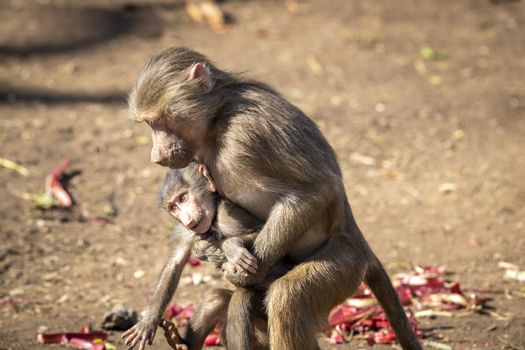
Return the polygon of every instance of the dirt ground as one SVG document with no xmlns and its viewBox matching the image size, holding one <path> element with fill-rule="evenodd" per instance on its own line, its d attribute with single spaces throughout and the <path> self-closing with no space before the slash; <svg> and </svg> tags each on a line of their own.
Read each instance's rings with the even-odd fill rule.
<svg viewBox="0 0 525 350">
<path fill-rule="evenodd" d="M 525 269 L 525 6 L 522 1 L 470 0 L 415 1 L 303 0 L 297 12 L 288 11 L 284 1 L 229 1 L 222 4 L 236 22 L 222 35 L 189 20 L 180 1 L 124 1 L 4 0 L 0 5 L 0 157 L 15 161 L 30 170 L 28 176 L 0 167 L 0 298 L 14 298 L 25 303 L 0 306 L 0 349 L 59 349 L 59 345 L 42 346 L 36 342 L 37 331 L 75 331 L 88 321 L 98 326 L 105 312 L 118 302 L 141 311 L 170 250 L 170 219 L 158 210 L 155 193 L 166 169 L 149 163 L 149 135 L 146 127 L 127 121 L 126 96 L 143 63 L 153 53 L 170 46 L 190 46 L 210 56 L 219 66 L 246 73 L 274 86 L 316 121 L 338 154 L 353 212 L 371 245 L 388 267 L 404 264 L 444 265 L 464 288 L 489 291 L 493 299 L 489 304 L 499 317 L 473 313 L 465 317 L 421 319 L 429 337 L 457 349 L 525 349 L 525 283 L 504 279 L 498 261 L 508 261 Z M 45 175 L 66 155 L 71 159 L 68 188 L 77 203 L 71 210 L 38 210 L 28 196 L 43 192 Z M 181 286 L 174 297 L 180 303 L 197 303 L 207 288 L 228 285 L 216 274 L 204 284 Z M 322 349 L 371 348 L 361 341 L 335 347 L 322 338 Z M 188 267 L 187 273 L 214 274 L 210 266 Z M 120 348 L 125 348 L 117 331 L 109 339 Z M 153 348 L 168 349 L 158 334 Z M 109 224 L 101 225 L 97 217 L 108 218 Z"/>
</svg>

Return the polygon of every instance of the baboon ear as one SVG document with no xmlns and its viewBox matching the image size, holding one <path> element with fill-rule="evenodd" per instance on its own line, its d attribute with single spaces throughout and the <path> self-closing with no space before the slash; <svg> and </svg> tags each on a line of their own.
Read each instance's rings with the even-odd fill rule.
<svg viewBox="0 0 525 350">
<path fill-rule="evenodd" d="M 212 192 L 216 192 L 216 187 L 214 182 L 209 172 L 207 167 L 203 164 L 201 164 L 198 169 L 200 174 L 202 175 L 208 180 L 211 193 Z"/>
<path fill-rule="evenodd" d="M 200 83 L 204 93 L 209 93 L 212 89 L 214 85 L 213 79 L 212 79 L 210 70 L 202 63 L 197 63 L 192 66 L 190 72 L 189 79 L 191 80 L 196 79 L 200 80 Z"/>
</svg>

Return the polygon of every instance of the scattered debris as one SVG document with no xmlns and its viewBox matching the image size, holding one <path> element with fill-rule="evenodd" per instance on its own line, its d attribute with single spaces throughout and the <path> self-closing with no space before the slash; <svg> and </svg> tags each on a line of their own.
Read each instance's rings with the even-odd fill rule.
<svg viewBox="0 0 525 350">
<path fill-rule="evenodd" d="M 111 350 L 115 349 L 115 346 L 107 342 L 108 334 L 104 332 L 97 332 L 92 330 L 90 325 L 81 328 L 80 332 L 76 333 L 72 332 L 54 333 L 41 333 L 37 335 L 37 342 L 44 344 L 50 344 L 59 343 L 66 346 L 73 347 L 77 349 L 88 350 Z"/>
<path fill-rule="evenodd" d="M 498 267 L 509 270 L 519 270 L 519 267 L 517 265 L 507 262 L 503 261 L 499 261 L 498 263 Z"/>
<path fill-rule="evenodd" d="M 362 154 L 358 152 L 352 152 L 350 155 L 350 159 L 352 162 L 368 166 L 373 166 L 376 164 L 376 160 L 373 158 Z"/>
<path fill-rule="evenodd" d="M 450 346 L 446 344 L 441 343 L 434 341 L 428 341 L 424 344 L 428 347 L 429 347 L 440 350 L 452 350 L 454 349 Z"/>
<path fill-rule="evenodd" d="M 47 193 L 43 193 L 33 198 L 34 205 L 38 208 L 46 210 L 56 207 L 58 207 L 60 204 L 56 199 Z"/>
<path fill-rule="evenodd" d="M 190 256 L 190 257 L 187 262 L 190 265 L 194 267 L 200 266 L 201 265 L 201 261 L 197 259 L 194 257 Z"/>
<path fill-rule="evenodd" d="M 203 275 L 200 273 L 193 273 L 192 276 L 192 283 L 195 285 L 199 285 L 203 280 Z"/>
<path fill-rule="evenodd" d="M 375 111 L 379 113 L 383 113 L 386 109 L 386 107 L 385 103 L 381 102 L 377 102 L 379 103 L 376 103 L 374 107 Z"/>
<path fill-rule="evenodd" d="M 520 270 L 518 266 L 514 264 L 503 261 L 498 262 L 498 267 L 505 269 L 504 278 L 507 279 L 512 279 L 521 282 L 525 282 L 525 270 Z"/>
<path fill-rule="evenodd" d="M 204 345 L 207 346 L 217 346 L 221 345 L 222 337 L 221 339 L 220 330 L 221 328 L 216 327 L 206 338 L 204 342 Z"/>
<path fill-rule="evenodd" d="M 69 159 L 66 157 L 57 164 L 46 178 L 45 183 L 46 192 L 33 198 L 36 207 L 43 209 L 50 209 L 54 207 L 69 207 L 74 203 L 69 193 L 64 188 L 61 183 L 63 173 L 69 164 Z"/>
<path fill-rule="evenodd" d="M 0 166 L 17 172 L 24 176 L 28 176 L 29 174 L 29 170 L 23 166 L 15 162 L 8 159 L 2 158 L 0 158 Z"/>
<path fill-rule="evenodd" d="M 486 300 L 473 293 L 465 294 L 457 282 L 445 281 L 444 276 L 446 270 L 442 267 L 415 267 L 413 271 L 406 273 L 398 273 L 393 276 L 393 282 L 413 329 L 419 337 L 423 337 L 423 332 L 419 327 L 418 318 L 442 316 L 446 317 L 461 316 L 456 311 L 461 309 L 469 311 L 482 311 Z M 390 344 L 395 341 L 396 337 L 386 316 L 375 298 L 366 285 L 362 284 L 358 292 L 331 310 L 328 320 L 330 327 L 330 343 L 335 344 L 347 343 L 350 339 L 364 339 L 370 344 Z M 173 321 L 178 328 L 186 325 L 195 312 L 195 307 L 191 304 L 181 307 L 173 303 L 165 309 L 164 318 Z M 205 346 L 215 346 L 221 344 L 220 333 L 221 326 L 220 324 L 206 337 Z M 428 341 L 425 343 L 428 347 L 440 350 L 452 350 L 451 346 L 433 341 Z M 491 331 L 496 329 L 494 324 L 484 331 Z"/>
<path fill-rule="evenodd" d="M 427 268 L 416 267 L 414 271 L 409 273 L 400 273 L 393 276 L 393 283 L 404 306 L 413 328 L 418 336 L 422 336 L 423 332 L 419 328 L 418 317 L 441 316 L 452 316 L 453 311 L 463 309 L 474 311 L 481 310 L 485 301 L 475 294 L 467 295 L 462 291 L 458 283 L 444 281 L 444 268 L 431 267 Z M 384 313 L 371 292 L 363 283 L 358 293 L 332 309 L 328 320 L 331 327 L 330 341 L 335 344 L 347 342 L 350 338 L 365 339 L 370 344 L 389 344 L 395 341 L 395 335 Z M 448 345 L 435 343 L 437 349 L 449 349 Z"/>
<path fill-rule="evenodd" d="M 419 327 L 418 318 L 441 316 L 445 317 L 460 316 L 456 311 L 462 309 L 469 311 L 482 311 L 486 300 L 473 293 L 465 294 L 458 283 L 444 280 L 445 269 L 441 267 L 415 267 L 413 272 L 405 273 L 398 273 L 393 276 L 393 283 L 404 306 L 412 326 L 417 335 L 423 337 L 423 332 Z M 364 339 L 370 344 L 392 344 L 396 338 L 390 324 L 376 299 L 366 285 L 362 284 L 358 292 L 344 302 L 333 308 L 328 319 L 329 324 L 332 328 L 330 332 L 330 343 L 337 344 L 345 343 L 351 339 Z M 195 312 L 195 307 L 191 304 L 181 307 L 174 303 L 165 309 L 164 318 L 172 321 L 179 327 L 186 325 Z M 206 339 L 205 346 L 215 346 L 220 344 L 220 323 Z M 429 347 L 441 350 L 450 350 L 453 348 L 448 345 L 433 341 L 428 341 L 424 343 Z M 484 331 L 491 331 L 495 329 L 494 325 Z"/>
<path fill-rule="evenodd" d="M 288 11 L 294 14 L 298 13 L 300 10 L 300 5 L 298 0 L 287 0 L 286 3 L 286 4 Z"/>
<path fill-rule="evenodd" d="M 57 305 L 58 304 L 61 304 L 67 301 L 69 298 L 68 294 L 63 294 L 61 297 L 56 300 Z"/>
<path fill-rule="evenodd" d="M 315 56 L 310 55 L 306 57 L 306 61 L 308 65 L 308 66 L 314 74 L 319 75 L 323 74 L 324 73 L 324 69 L 322 65 L 320 63 Z"/>
<path fill-rule="evenodd" d="M 512 279 L 516 280 L 520 282 L 525 282 L 525 271 L 506 270 L 505 273 L 504 278 L 508 279 Z"/>
<path fill-rule="evenodd" d="M 496 330 L 498 328 L 497 324 L 494 324 L 490 325 L 491 326 L 485 328 L 484 331 L 486 332 L 490 332 Z"/>
<path fill-rule="evenodd" d="M 202 24 L 207 23 L 215 32 L 222 33 L 226 31 L 227 20 L 227 16 L 217 3 L 213 0 L 186 0 L 186 10 L 189 16 L 195 21 Z"/>
<path fill-rule="evenodd" d="M 102 323 L 102 328 L 108 330 L 126 330 L 130 328 L 137 323 L 138 319 L 137 312 L 133 310 L 129 310 L 121 305 L 117 305 L 112 308 L 112 310 L 104 315 L 104 319 Z"/>
<path fill-rule="evenodd" d="M 186 274 L 182 276 L 179 282 L 179 286 L 183 287 L 185 286 L 194 285 L 198 285 L 202 283 L 209 283 L 216 284 L 216 280 L 215 282 L 214 279 L 217 278 L 212 275 L 204 275 L 200 273 L 194 273 L 190 274 Z"/>
<path fill-rule="evenodd" d="M 25 302 L 24 300 L 10 297 L 3 297 L 5 298 L 0 298 L 0 305 L 17 305 L 24 304 Z"/>
<path fill-rule="evenodd" d="M 429 46 L 422 46 L 419 52 L 419 57 L 426 60 L 437 60 L 445 58 L 444 54 L 441 53 L 436 51 L 431 47 Z"/>
<path fill-rule="evenodd" d="M 464 130 L 460 129 L 455 129 L 452 133 L 452 138 L 456 140 L 460 140 L 465 138 L 466 134 Z"/>
<path fill-rule="evenodd" d="M 64 345 L 78 349 L 85 350 L 105 350 L 105 346 L 104 343 L 99 343 L 97 338 L 92 341 L 83 339 L 75 338 L 71 338 L 67 343 L 63 343 Z M 93 341 L 98 341 L 94 344 Z"/>
<path fill-rule="evenodd" d="M 422 318 L 429 317 L 427 318 L 438 317 L 452 317 L 455 315 L 451 312 L 449 311 L 445 311 L 426 309 L 428 310 L 423 310 L 415 312 L 414 315 L 418 318 Z"/>
<path fill-rule="evenodd" d="M 429 84 L 436 86 L 441 84 L 442 82 L 442 78 L 439 76 L 434 74 L 430 76 L 428 80 Z"/>
<path fill-rule="evenodd" d="M 66 207 L 71 206 L 73 202 L 71 197 L 64 188 L 61 183 L 61 181 L 64 172 L 69 165 L 69 158 L 65 157 L 52 169 L 51 173 L 47 176 L 46 181 L 46 193 L 57 199 L 61 206 Z"/>
<path fill-rule="evenodd" d="M 144 270 L 138 270 L 133 273 L 133 277 L 136 279 L 138 279 L 142 278 L 146 274 Z"/>
<path fill-rule="evenodd" d="M 193 304 L 189 304 L 183 307 L 179 306 L 174 302 L 165 309 L 164 318 L 171 321 L 178 327 L 182 327 L 186 325 L 195 312 L 195 307 Z M 204 344 L 207 346 L 215 346 L 220 345 L 221 341 L 221 336 L 220 336 L 222 325 L 218 324 L 210 334 L 206 337 Z"/>
<path fill-rule="evenodd" d="M 92 224 L 98 225 L 103 227 L 109 224 L 113 224 L 114 223 L 113 220 L 110 219 L 105 217 L 96 217 L 89 220 Z"/>
<path fill-rule="evenodd" d="M 96 345 L 101 344 L 105 345 L 104 346 L 103 350 L 117 350 L 117 347 L 111 343 L 101 339 L 96 339 L 92 341 L 92 344 Z"/>
<path fill-rule="evenodd" d="M 171 303 L 173 304 L 168 305 L 164 313 L 164 318 L 173 322 L 178 327 L 186 325 L 189 320 L 195 312 L 195 308 L 193 304 L 189 304 L 185 306 L 181 307 L 175 302 Z"/>
<path fill-rule="evenodd" d="M 449 182 L 448 183 L 444 183 L 440 185 L 438 189 L 440 193 L 444 194 L 448 194 L 456 191 L 458 187 L 457 184 Z"/>
</svg>

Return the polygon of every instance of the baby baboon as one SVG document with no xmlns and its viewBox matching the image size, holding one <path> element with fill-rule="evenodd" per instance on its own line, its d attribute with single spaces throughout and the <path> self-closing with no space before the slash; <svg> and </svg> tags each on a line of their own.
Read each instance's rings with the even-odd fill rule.
<svg viewBox="0 0 525 350">
<path fill-rule="evenodd" d="M 257 272 L 257 261 L 245 247 L 251 247 L 258 230 L 262 225 L 260 221 L 227 200 L 222 200 L 215 192 L 215 185 L 205 165 L 192 162 L 188 167 L 178 170 L 170 170 L 166 176 L 158 194 L 161 205 L 193 235 L 193 240 L 183 240 L 184 245 L 179 244 L 176 248 L 180 251 L 192 250 L 193 254 L 201 259 L 211 261 L 217 267 L 229 272 L 228 277 L 237 272 L 246 276 Z M 223 289 L 214 289 L 206 296 L 180 338 L 175 329 L 166 322 L 162 323 L 164 329 L 170 329 L 169 344 L 177 344 L 178 349 L 188 345 L 191 350 L 201 348 L 206 335 L 220 322 L 225 323 L 225 339 L 230 349 L 250 349 L 267 347 L 263 337 L 256 337 L 254 322 L 258 325 L 259 335 L 266 326 L 262 303 L 263 296 L 270 283 L 289 269 L 281 262 L 274 267 L 263 283 L 249 289 L 241 288 L 233 292 Z M 168 303 L 172 295 L 155 293 L 148 309 L 162 310 Z M 142 336 L 146 329 L 139 324 L 124 334 L 129 346 L 133 346 Z M 167 290 L 171 287 L 165 283 L 178 283 L 170 277 L 163 274 L 157 285 L 157 290 Z M 185 235 L 181 231 L 176 231 L 176 235 Z M 180 262 L 179 271 L 185 266 Z M 150 329 L 149 338 L 153 336 Z M 175 274 L 180 277 L 180 271 Z"/>
<path fill-rule="evenodd" d="M 257 273 L 246 276 L 240 273 L 233 274 L 237 285 L 252 285 L 262 281 L 275 263 L 286 256 L 296 264 L 286 274 L 273 282 L 265 297 L 271 349 L 310 350 L 319 348 L 315 335 L 318 321 L 324 320 L 331 308 L 352 294 L 364 279 L 378 299 L 404 349 L 421 349 L 387 273 L 363 236 L 353 216 L 346 194 L 335 153 L 312 120 L 267 85 L 219 69 L 204 55 L 185 48 L 169 48 L 152 57 L 139 76 L 129 98 L 131 117 L 138 122 L 146 122 L 152 131 L 151 161 L 172 168 L 183 168 L 195 159 L 208 167 L 216 183 L 218 193 L 264 222 L 251 251 L 257 260 Z M 175 266 L 167 265 L 164 274 L 175 275 Z"/>
</svg>

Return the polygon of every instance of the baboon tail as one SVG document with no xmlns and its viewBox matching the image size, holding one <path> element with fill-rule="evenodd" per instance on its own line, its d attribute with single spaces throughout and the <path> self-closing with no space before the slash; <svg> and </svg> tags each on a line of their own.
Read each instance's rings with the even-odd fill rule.
<svg viewBox="0 0 525 350">
<path fill-rule="evenodd" d="M 385 313 L 396 335 L 397 339 L 404 350 L 423 350 L 412 328 L 399 299 L 396 291 L 394 288 L 388 275 L 380 261 L 374 257 L 374 261 L 370 264 L 365 277 L 365 282 L 377 298 Z"/>
</svg>

